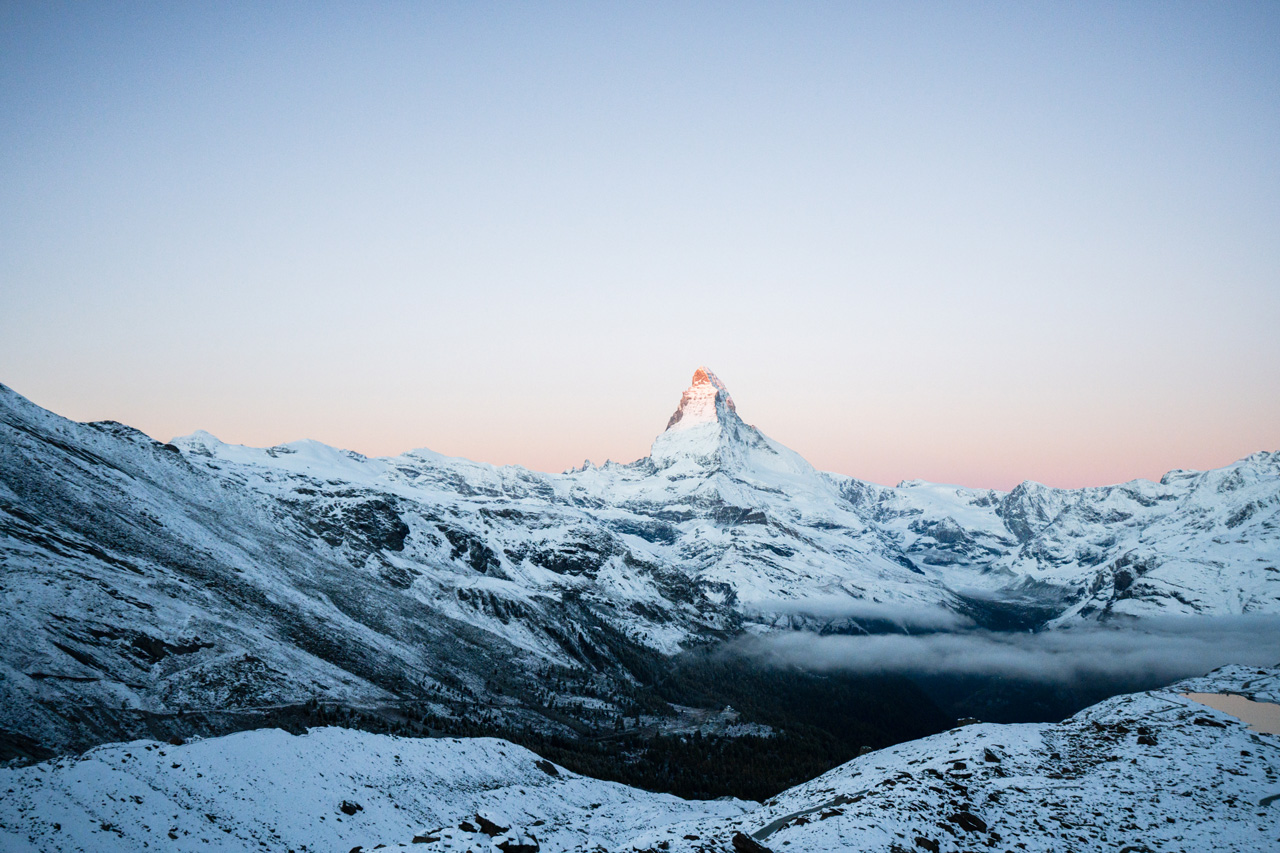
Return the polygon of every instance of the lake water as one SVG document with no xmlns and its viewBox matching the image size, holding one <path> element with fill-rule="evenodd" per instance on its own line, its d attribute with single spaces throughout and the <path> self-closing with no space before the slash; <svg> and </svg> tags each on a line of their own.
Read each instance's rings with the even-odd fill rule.
<svg viewBox="0 0 1280 853">
<path fill-rule="evenodd" d="M 1273 734 L 1280 734 L 1280 704 L 1265 702 L 1257 702 L 1236 694 L 1196 693 L 1182 694 L 1189 699 L 1235 717 L 1249 724 L 1250 728 L 1256 731 Z"/>
</svg>

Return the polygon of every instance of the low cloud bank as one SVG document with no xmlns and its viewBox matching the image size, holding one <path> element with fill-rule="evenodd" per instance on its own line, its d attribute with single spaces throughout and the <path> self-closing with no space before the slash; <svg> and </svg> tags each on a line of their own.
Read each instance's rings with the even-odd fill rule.
<svg viewBox="0 0 1280 853">
<path fill-rule="evenodd" d="M 908 629 L 952 631 L 972 627 L 972 621 L 963 616 L 939 607 L 899 604 L 887 604 L 849 598 L 846 594 L 795 599 L 780 599 L 761 601 L 745 606 L 750 610 L 764 614 L 809 617 L 827 621 L 843 619 L 890 623 Z"/>
<path fill-rule="evenodd" d="M 1132 680 L 1167 682 L 1202 673 L 1226 664 L 1273 666 L 1280 662 L 1280 616 L 1238 616 L 1148 620 L 1113 626 L 1078 626 L 1034 633 L 1001 633 L 975 630 L 921 635 L 819 635 L 799 631 L 755 637 L 737 644 L 731 651 L 776 666 L 799 666 L 810 670 L 878 674 L 1008 677 L 1053 684 L 1066 684 L 1100 680 Z"/>
</svg>

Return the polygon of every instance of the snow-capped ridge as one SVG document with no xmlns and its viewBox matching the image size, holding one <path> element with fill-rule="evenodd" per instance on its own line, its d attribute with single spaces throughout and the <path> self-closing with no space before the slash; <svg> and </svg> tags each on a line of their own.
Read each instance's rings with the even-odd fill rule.
<svg viewBox="0 0 1280 853">
<path fill-rule="evenodd" d="M 184 450 L 192 452 L 200 450 L 210 450 L 226 445 L 221 440 L 211 433 L 204 430 L 197 430 L 189 434 L 172 438 L 170 443 Z"/>
</svg>

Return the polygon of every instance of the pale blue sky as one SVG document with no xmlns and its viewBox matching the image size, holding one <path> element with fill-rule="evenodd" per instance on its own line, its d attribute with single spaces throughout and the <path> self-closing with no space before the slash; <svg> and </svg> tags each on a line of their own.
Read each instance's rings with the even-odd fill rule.
<svg viewBox="0 0 1280 853">
<path fill-rule="evenodd" d="M 1280 442 L 1280 6 L 1274 3 L 973 4 L 322 4 L 0 3 L 0 381 L 74 419 L 117 418 L 164 439 L 202 427 L 229 441 L 268 445 L 305 436 L 378 455 L 415 447 L 543 469 L 643 455 L 701 362 L 725 379 L 746 418 L 822 467 L 886 483 L 909 477 L 1007 487 L 1026 477 L 1072 486 L 1221 464 Z"/>
</svg>

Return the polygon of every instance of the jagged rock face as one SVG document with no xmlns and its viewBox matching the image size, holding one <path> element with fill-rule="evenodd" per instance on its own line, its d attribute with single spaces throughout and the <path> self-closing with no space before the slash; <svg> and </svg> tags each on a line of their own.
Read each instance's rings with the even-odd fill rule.
<svg viewBox="0 0 1280 853">
<path fill-rule="evenodd" d="M 866 608 L 945 610 L 983 621 L 993 599 L 1027 611 L 1019 625 L 1169 614 L 1280 612 L 1280 453 L 1258 453 L 1223 469 L 1094 489 L 1060 490 L 1028 483 L 1009 493 L 911 482 L 893 489 L 821 472 L 741 419 L 724 383 L 702 368 L 648 458 L 554 475 L 446 458 L 425 449 L 378 460 L 307 441 L 265 449 L 227 445 L 204 432 L 163 445 L 121 424 L 79 424 L 57 417 L 0 385 L 0 551 L 6 607 L 0 610 L 0 728 L 62 745 L 120 729 L 122 708 L 160 714 L 217 703 L 269 705 L 309 700 L 384 702 L 459 681 L 478 698 L 495 668 L 523 672 L 542 663 L 609 670 L 623 679 L 633 654 L 663 655 L 733 635 L 744 626 L 854 629 Z M 865 619 L 863 626 L 878 631 L 898 616 Z M 71 722 L 72 708 L 97 709 Z"/>
</svg>

